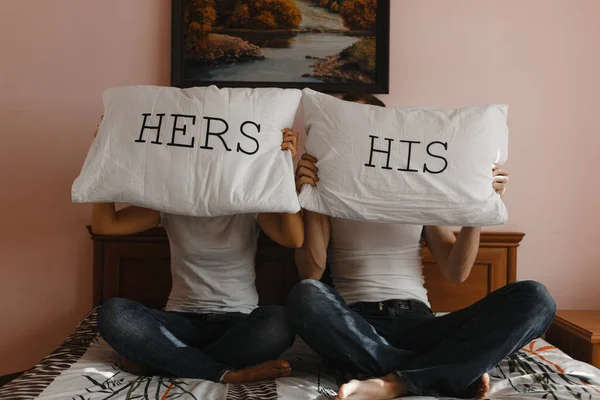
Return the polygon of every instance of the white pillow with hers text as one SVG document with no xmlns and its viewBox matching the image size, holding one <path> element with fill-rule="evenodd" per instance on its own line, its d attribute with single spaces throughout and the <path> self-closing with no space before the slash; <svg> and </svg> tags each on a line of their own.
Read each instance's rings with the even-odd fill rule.
<svg viewBox="0 0 600 400">
<path fill-rule="evenodd" d="M 247 213 L 270 212 L 296 212 L 300 209 L 295 189 L 293 164 L 290 152 L 281 150 L 283 128 L 291 128 L 301 97 L 300 90 L 271 88 L 251 89 L 220 89 L 214 86 L 183 89 L 166 87 L 136 86 L 106 90 L 103 96 L 105 111 L 97 136 L 90 149 L 82 170 L 72 187 L 72 201 L 77 202 L 121 202 L 175 214 L 206 217 Z"/>
<path fill-rule="evenodd" d="M 503 224 L 507 221 L 507 211 L 500 197 L 493 189 L 492 163 L 504 164 L 508 148 L 507 105 L 487 105 L 449 110 L 426 108 L 388 108 L 352 103 L 310 90 L 305 88 L 303 95 L 303 111 L 308 137 L 305 147 L 306 152 L 316 157 L 319 177 L 316 187 L 303 185 L 300 195 L 300 204 L 305 209 L 339 218 L 424 225 L 479 226 Z"/>
</svg>

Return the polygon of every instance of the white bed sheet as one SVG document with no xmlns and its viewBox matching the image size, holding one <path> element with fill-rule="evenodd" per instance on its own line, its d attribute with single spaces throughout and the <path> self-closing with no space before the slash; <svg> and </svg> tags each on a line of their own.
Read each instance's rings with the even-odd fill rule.
<svg viewBox="0 0 600 400">
<path fill-rule="evenodd" d="M 141 377 L 121 371 L 119 355 L 99 337 L 96 327 L 96 310 L 93 310 L 82 322 L 75 333 L 68 338 L 58 349 L 25 374 L 0 389 L 0 400 L 135 400 L 195 399 L 200 400 L 271 400 L 278 399 L 301 400 L 325 400 L 334 398 L 339 384 L 337 374 L 327 370 L 321 359 L 305 344 L 298 338 L 294 344 L 282 357 L 290 362 L 293 371 L 290 377 L 264 381 L 248 385 L 225 385 L 197 379 L 171 379 L 157 376 Z M 516 354 L 505 359 L 491 371 L 491 389 L 488 398 L 499 399 L 600 400 L 600 371 L 592 366 L 575 360 L 543 340 L 539 339 L 533 341 Z"/>
<path fill-rule="evenodd" d="M 299 340 L 283 357 L 291 362 L 294 372 L 290 377 L 248 385 L 224 385 L 202 380 L 188 379 L 179 379 L 172 381 L 166 378 L 154 377 L 140 377 L 123 372 L 118 366 L 120 357 L 102 340 L 98 339 L 89 348 L 82 358 L 61 374 L 39 395 L 38 400 L 79 399 L 83 400 L 168 399 L 245 399 L 284 399 L 297 400 L 334 398 L 337 387 L 336 378 L 324 372 L 320 358 Z M 505 360 L 491 372 L 492 383 L 489 399 L 553 399 L 600 399 L 600 370 L 581 362 L 572 359 L 541 339 L 531 343 L 515 356 Z"/>
</svg>

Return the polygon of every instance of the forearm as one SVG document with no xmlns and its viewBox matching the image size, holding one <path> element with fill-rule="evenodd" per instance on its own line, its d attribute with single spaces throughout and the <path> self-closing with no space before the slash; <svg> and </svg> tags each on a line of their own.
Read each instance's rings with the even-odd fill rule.
<svg viewBox="0 0 600 400">
<path fill-rule="evenodd" d="M 302 247 L 296 251 L 295 259 L 299 274 L 301 279 L 313 279 L 320 280 L 326 267 L 327 249 L 330 237 L 330 227 L 329 218 L 324 215 L 305 210 L 303 215 L 306 238 Z"/>
<path fill-rule="evenodd" d="M 479 247 L 481 227 L 463 227 L 457 240 L 453 245 L 451 250 L 445 263 L 447 265 L 449 278 L 453 281 L 458 282 L 464 282 L 469 276 L 477 255 Z"/>
<path fill-rule="evenodd" d="M 257 218 L 258 224 L 267 236 L 280 245 L 291 248 L 298 248 L 302 245 L 304 238 L 304 227 L 301 213 L 299 212 L 294 214 L 282 213 L 260 213 Z"/>
<path fill-rule="evenodd" d="M 92 203 L 92 219 L 91 224 L 93 232 L 99 234 L 108 234 L 116 219 L 116 209 L 114 203 Z"/>
<path fill-rule="evenodd" d="M 94 203 L 92 206 L 92 231 L 97 234 L 110 235 L 127 235 L 142 232 L 158 225 L 160 221 L 160 212 L 153 210 L 132 206 L 127 207 L 117 211 L 114 203 Z"/>
<path fill-rule="evenodd" d="M 301 213 L 299 212 L 294 214 L 282 213 L 280 219 L 280 228 L 281 232 L 285 232 L 285 236 L 287 236 L 287 243 L 290 244 L 286 247 L 298 248 L 303 245 L 304 237 L 304 225 Z"/>
</svg>

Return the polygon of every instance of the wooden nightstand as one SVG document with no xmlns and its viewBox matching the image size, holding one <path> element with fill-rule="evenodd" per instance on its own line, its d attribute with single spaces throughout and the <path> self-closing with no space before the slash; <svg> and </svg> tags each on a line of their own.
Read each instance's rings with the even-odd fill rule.
<svg viewBox="0 0 600 400">
<path fill-rule="evenodd" d="M 600 310 L 592 311 L 572 311 L 558 311 L 552 324 L 545 336 L 546 340 L 575 359 L 591 364 L 600 369 Z"/>
</svg>

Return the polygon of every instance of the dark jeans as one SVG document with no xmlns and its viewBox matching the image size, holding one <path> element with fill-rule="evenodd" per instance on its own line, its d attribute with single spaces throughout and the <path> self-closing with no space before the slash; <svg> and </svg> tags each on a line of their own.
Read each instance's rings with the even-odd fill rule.
<svg viewBox="0 0 600 400">
<path fill-rule="evenodd" d="M 466 398 L 474 395 L 478 379 L 505 358 L 545 332 L 554 317 L 556 305 L 543 284 L 532 281 L 523 281 L 507 285 L 467 308 L 436 318 L 425 305 L 403 309 L 399 307 L 365 312 L 360 303 L 349 307 L 334 289 L 316 280 L 304 280 L 294 287 L 288 300 L 290 320 L 299 336 L 320 355 L 340 368 L 374 376 L 396 373 L 403 379 L 411 393 L 419 395 L 437 395 Z"/>
<path fill-rule="evenodd" d="M 212 380 L 218 382 L 224 373 L 229 370 L 251 366 L 277 357 L 292 345 L 295 335 L 289 324 L 285 308 L 280 306 L 271 306 L 259 307 L 249 314 L 238 313 L 206 314 L 167 312 L 151 309 L 131 300 L 119 298 L 113 298 L 104 303 L 98 313 L 98 326 L 101 336 L 122 356 L 128 360 L 147 367 L 161 375 Z"/>
</svg>

